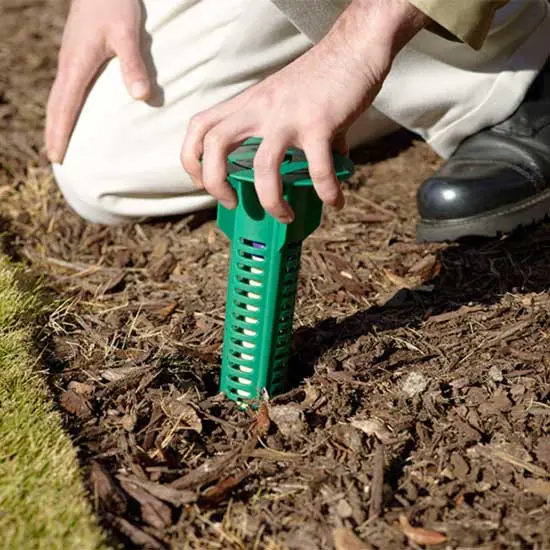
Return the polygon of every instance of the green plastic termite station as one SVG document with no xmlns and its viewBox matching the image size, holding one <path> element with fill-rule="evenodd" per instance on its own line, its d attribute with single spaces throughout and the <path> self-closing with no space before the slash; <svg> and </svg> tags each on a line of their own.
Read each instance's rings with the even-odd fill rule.
<svg viewBox="0 0 550 550">
<path fill-rule="evenodd" d="M 228 161 L 228 179 L 238 195 L 238 207 L 232 211 L 218 205 L 218 224 L 231 241 L 230 265 L 228 283 L 220 390 L 229 398 L 244 404 L 251 400 L 257 400 L 264 388 L 271 397 L 284 391 L 290 353 L 294 310 L 303 240 L 319 227 L 322 211 L 322 204 L 313 187 L 304 153 L 298 149 L 288 149 L 280 169 L 283 185 L 283 196 L 295 212 L 295 221 L 288 225 L 279 222 L 266 212 L 260 204 L 254 186 L 253 160 L 261 140 L 253 137 L 230 155 Z M 335 153 L 334 160 L 338 180 L 347 180 L 354 170 L 351 160 Z"/>
</svg>

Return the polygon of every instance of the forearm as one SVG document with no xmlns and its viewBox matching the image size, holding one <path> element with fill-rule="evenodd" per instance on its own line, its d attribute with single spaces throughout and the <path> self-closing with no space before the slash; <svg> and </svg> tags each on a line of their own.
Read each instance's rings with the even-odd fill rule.
<svg viewBox="0 0 550 550">
<path fill-rule="evenodd" d="M 354 53 L 362 57 L 374 51 L 387 56 L 390 63 L 400 50 L 421 30 L 431 22 L 430 18 L 406 0 L 352 0 L 351 4 L 343 13 L 327 36 L 328 40 L 346 41 L 352 55 Z"/>
</svg>

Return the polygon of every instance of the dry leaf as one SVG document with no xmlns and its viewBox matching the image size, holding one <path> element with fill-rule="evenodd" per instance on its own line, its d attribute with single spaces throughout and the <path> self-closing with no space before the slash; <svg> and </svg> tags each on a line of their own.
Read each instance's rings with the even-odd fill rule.
<svg viewBox="0 0 550 550">
<path fill-rule="evenodd" d="M 145 366 L 128 366 L 124 367 L 112 368 L 102 371 L 101 376 L 104 379 L 110 382 L 118 381 L 128 377 L 140 374 L 145 371 L 151 367 Z"/>
<path fill-rule="evenodd" d="M 307 428 L 303 412 L 301 406 L 295 403 L 288 403 L 290 404 L 271 406 L 269 409 L 269 415 L 271 419 L 285 438 L 298 438 Z"/>
<path fill-rule="evenodd" d="M 309 383 L 306 383 L 305 388 L 305 397 L 301 404 L 302 408 L 308 408 L 314 405 L 314 404 L 320 396 L 320 392 L 316 387 Z"/>
<path fill-rule="evenodd" d="M 190 429 L 200 433 L 202 432 L 202 422 L 194 407 L 188 403 L 179 400 L 183 400 L 187 398 L 183 396 L 179 398 L 169 398 L 162 400 L 161 405 L 163 411 L 167 417 L 177 422 L 177 429 Z"/>
<path fill-rule="evenodd" d="M 132 413 L 124 415 L 121 421 L 122 426 L 125 430 L 129 432 L 133 431 L 134 428 L 137 420 L 135 412 L 132 412 Z"/>
<path fill-rule="evenodd" d="M 369 544 L 361 540 L 348 528 L 343 527 L 341 528 L 335 528 L 332 532 L 334 545 L 336 550 L 373 550 L 373 547 Z"/>
<path fill-rule="evenodd" d="M 260 437 L 264 437 L 268 433 L 270 426 L 271 422 L 267 405 L 263 402 L 260 407 L 252 425 L 251 432 L 254 438 Z"/>
<path fill-rule="evenodd" d="M 406 516 L 402 514 L 399 517 L 399 523 L 404 534 L 414 543 L 422 545 L 437 545 L 444 542 L 448 539 L 444 534 L 434 531 L 427 530 L 423 528 L 411 526 Z"/>
<path fill-rule="evenodd" d="M 68 386 L 68 389 L 87 398 L 91 397 L 94 391 L 94 386 L 76 381 L 71 381 Z"/>
<path fill-rule="evenodd" d="M 393 435 L 384 422 L 376 417 L 366 419 L 356 418 L 350 419 L 350 424 L 370 436 L 375 435 L 382 443 L 387 444 L 392 441 Z"/>
</svg>

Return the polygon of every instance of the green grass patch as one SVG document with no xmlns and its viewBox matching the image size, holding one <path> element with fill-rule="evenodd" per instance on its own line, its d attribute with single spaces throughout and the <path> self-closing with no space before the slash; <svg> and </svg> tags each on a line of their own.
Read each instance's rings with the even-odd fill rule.
<svg viewBox="0 0 550 550">
<path fill-rule="evenodd" d="M 63 430 L 61 417 L 54 408 L 40 369 L 40 361 L 33 348 L 33 338 L 42 306 L 37 285 L 22 284 L 19 270 L 4 256 L 0 254 L 0 531 L 1 547 L 6 550 L 61 549 L 80 550 L 104 548 L 103 535 L 94 518 L 81 481 L 76 453 L 68 436 Z"/>
</svg>

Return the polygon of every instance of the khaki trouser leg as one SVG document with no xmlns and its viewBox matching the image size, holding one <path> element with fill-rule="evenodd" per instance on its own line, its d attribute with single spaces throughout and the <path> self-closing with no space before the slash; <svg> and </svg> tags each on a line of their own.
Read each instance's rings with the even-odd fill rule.
<svg viewBox="0 0 550 550">
<path fill-rule="evenodd" d="M 155 68 L 158 91 L 149 105 L 131 100 L 124 87 L 116 59 L 109 64 L 91 90 L 74 131 L 64 164 L 54 166 L 56 179 L 67 200 L 76 211 L 89 220 L 102 223 L 114 223 L 141 218 L 187 213 L 212 206 L 214 201 L 202 192 L 197 192 L 179 162 L 179 154 L 187 123 L 194 114 L 235 95 L 296 58 L 311 46 L 310 40 L 267 0 L 146 0 L 146 28 L 152 40 L 150 51 Z M 502 14 L 485 48 L 477 53 L 466 47 L 423 32 L 400 54 L 373 108 L 368 110 L 350 131 L 349 140 L 354 145 L 373 139 L 401 125 L 420 133 L 441 155 L 448 156 L 462 139 L 484 127 L 503 120 L 516 108 L 550 51 L 549 28 L 545 0 L 521 0 L 511 3 L 523 9 Z"/>
<path fill-rule="evenodd" d="M 449 157 L 462 140 L 485 128 L 503 121 L 515 111 L 523 99 L 527 90 L 550 55 L 550 21 L 547 0 L 523 0 L 512 2 L 498 14 L 491 33 L 482 50 L 478 52 L 463 44 L 448 41 L 428 32 L 421 32 L 397 58 L 391 72 L 374 104 L 380 111 L 401 125 L 419 134 L 443 157 Z"/>
</svg>

